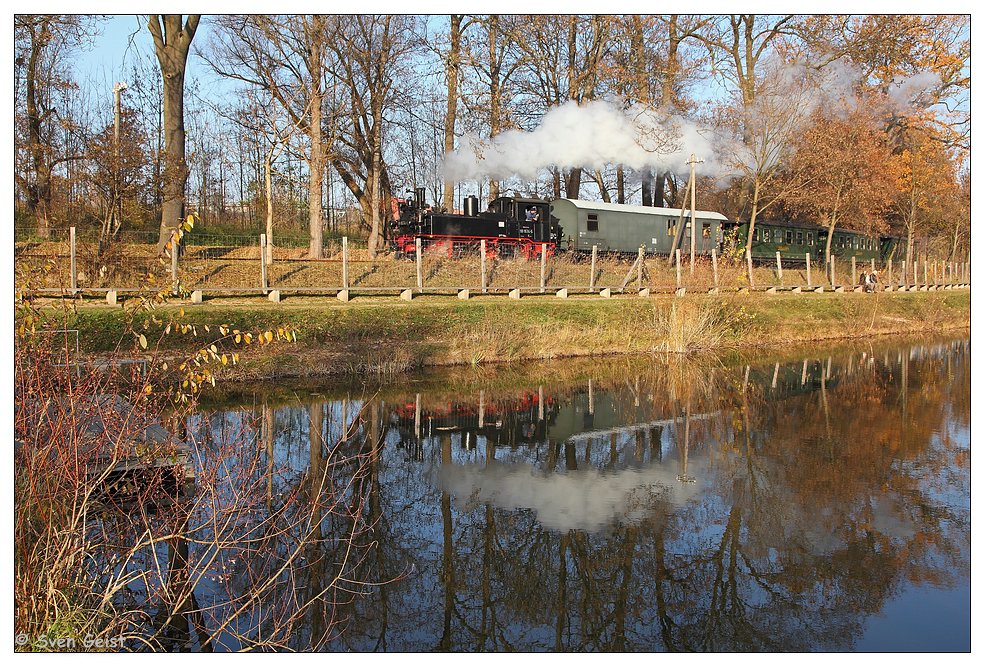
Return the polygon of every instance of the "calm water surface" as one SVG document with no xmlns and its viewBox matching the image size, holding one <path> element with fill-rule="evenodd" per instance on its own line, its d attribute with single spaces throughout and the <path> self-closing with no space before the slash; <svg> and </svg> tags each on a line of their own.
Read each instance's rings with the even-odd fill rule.
<svg viewBox="0 0 985 667">
<path fill-rule="evenodd" d="M 383 384 L 257 386 L 215 402 L 189 423 L 189 433 L 205 452 L 224 452 L 216 473 L 231 482 L 224 503 L 241 493 L 257 499 L 249 517 L 237 516 L 240 539 L 217 555 L 190 542 L 189 568 L 212 568 L 196 591 L 201 627 L 218 628 L 233 605 L 262 581 L 273 582 L 267 603 L 243 607 L 210 649 L 235 649 L 265 636 L 298 650 L 419 651 L 970 651 L 970 340 L 881 342 L 758 365 L 653 358 L 448 372 Z M 190 523 L 204 534 L 219 510 L 200 510 Z M 302 509 L 289 520 L 276 513 L 292 503 Z"/>
</svg>

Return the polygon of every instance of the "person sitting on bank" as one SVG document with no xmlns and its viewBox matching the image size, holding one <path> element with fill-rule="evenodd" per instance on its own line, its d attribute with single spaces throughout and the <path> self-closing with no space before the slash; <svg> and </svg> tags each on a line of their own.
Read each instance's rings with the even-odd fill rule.
<svg viewBox="0 0 985 667">
<path fill-rule="evenodd" d="M 868 274 L 864 271 L 862 271 L 859 276 L 859 284 L 863 289 L 863 291 L 868 291 L 868 285 L 869 283 L 868 278 Z"/>
<path fill-rule="evenodd" d="M 878 270 L 873 270 L 869 275 L 869 291 L 874 292 L 878 287 L 879 282 L 878 277 Z"/>
</svg>

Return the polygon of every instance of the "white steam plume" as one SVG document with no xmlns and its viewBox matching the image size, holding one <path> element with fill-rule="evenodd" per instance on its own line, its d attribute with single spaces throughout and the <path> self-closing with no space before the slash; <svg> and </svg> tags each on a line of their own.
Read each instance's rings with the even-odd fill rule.
<svg viewBox="0 0 985 667">
<path fill-rule="evenodd" d="M 712 142 L 701 129 L 683 118 L 662 115 L 652 110 L 631 109 L 626 112 L 606 101 L 592 101 L 579 105 L 572 101 L 551 109 L 531 133 L 512 129 L 487 140 L 467 135 L 461 148 L 446 155 L 443 167 L 444 175 L 453 180 L 470 180 L 483 177 L 506 178 L 514 176 L 533 181 L 545 169 L 551 167 L 600 169 L 612 164 L 620 164 L 637 170 L 649 167 L 657 171 L 683 172 L 688 169 L 686 162 L 692 153 L 705 161 L 698 167 L 707 174 L 717 169 Z"/>
</svg>

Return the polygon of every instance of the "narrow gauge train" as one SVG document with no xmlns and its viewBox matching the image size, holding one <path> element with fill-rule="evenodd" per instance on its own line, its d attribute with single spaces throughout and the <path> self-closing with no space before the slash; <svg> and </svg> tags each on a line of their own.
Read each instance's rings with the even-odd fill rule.
<svg viewBox="0 0 985 667">
<path fill-rule="evenodd" d="M 806 263 L 806 255 L 810 255 L 813 261 L 823 261 L 828 235 L 828 228 L 812 224 L 789 221 L 757 221 L 753 231 L 752 254 L 753 261 L 773 262 L 778 251 L 782 261 L 797 264 Z M 895 256 L 900 241 L 899 237 L 870 235 L 860 232 L 835 228 L 831 245 L 831 254 L 837 260 L 849 260 L 853 256 L 859 261 L 885 261 Z M 730 223 L 725 226 L 725 234 L 735 234 L 737 246 L 743 247 L 748 236 L 748 223 Z"/>
<path fill-rule="evenodd" d="M 478 251 L 481 241 L 486 240 L 487 253 L 532 258 L 539 256 L 543 244 L 549 255 L 559 250 L 578 254 L 590 252 L 594 246 L 601 252 L 636 255 L 641 246 L 647 254 L 668 256 L 678 247 L 684 255 L 690 253 L 691 215 L 689 210 L 616 204 L 569 199 L 548 200 L 504 196 L 494 199 L 485 212 L 478 211 L 478 198 L 472 195 L 465 198 L 462 213 L 437 212 L 425 203 L 425 188 L 416 188 L 411 198 L 395 200 L 389 235 L 391 246 L 398 256 L 414 254 L 418 238 L 425 249 L 449 254 Z M 807 253 L 815 260 L 823 260 L 828 232 L 825 227 L 792 221 L 757 221 L 753 236 L 752 257 L 754 262 L 773 262 L 778 251 L 783 262 L 804 264 Z M 729 242 L 742 249 L 748 234 L 748 222 L 731 222 L 722 214 L 710 211 L 695 211 L 695 254 L 710 255 L 713 249 L 720 253 Z M 877 236 L 835 228 L 831 252 L 836 259 L 847 260 L 854 256 L 860 261 L 886 261 L 896 254 L 901 239 L 894 236 Z"/>
</svg>

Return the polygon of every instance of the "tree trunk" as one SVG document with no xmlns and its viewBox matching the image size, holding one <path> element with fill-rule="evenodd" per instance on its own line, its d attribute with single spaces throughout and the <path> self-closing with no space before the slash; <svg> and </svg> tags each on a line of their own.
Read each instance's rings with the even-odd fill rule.
<svg viewBox="0 0 985 667">
<path fill-rule="evenodd" d="M 200 15 L 190 15 L 182 28 L 181 15 L 153 15 L 149 18 L 148 27 L 154 40 L 155 50 L 162 74 L 163 88 L 163 121 L 165 158 L 163 192 L 158 250 L 162 251 L 185 216 L 185 191 L 188 175 L 188 169 L 185 154 L 185 132 L 183 112 L 184 94 L 184 78 L 189 48 L 199 22 Z"/>
<path fill-rule="evenodd" d="M 321 206 L 323 178 L 326 159 L 322 141 L 322 107 L 325 95 L 321 85 L 323 46 L 321 40 L 313 39 L 311 44 L 308 68 L 311 75 L 310 90 L 310 122 L 308 127 L 311 151 L 309 158 L 308 198 L 309 257 L 313 259 L 321 259 L 323 255 L 322 211 Z M 315 22 L 313 29 L 318 30 L 320 24 L 324 23 L 323 19 L 319 21 L 320 17 L 312 17 Z"/>
<path fill-rule="evenodd" d="M 645 168 L 642 172 L 642 188 L 641 192 L 642 200 L 642 205 L 645 207 L 653 206 L 653 200 L 651 184 L 652 184 L 652 173 L 649 168 Z"/>
<path fill-rule="evenodd" d="M 753 237 L 758 210 L 758 203 L 760 184 L 758 178 L 754 182 L 753 200 L 752 204 L 749 227 L 747 235 L 746 244 L 747 277 L 750 288 L 755 287 L 754 282 L 752 258 Z"/>
<path fill-rule="evenodd" d="M 490 69 L 490 138 L 497 136 L 501 129 L 501 63 L 499 58 L 497 45 L 499 26 L 498 16 L 490 14 L 488 26 L 489 59 Z M 499 196 L 500 190 L 500 181 L 491 179 L 489 185 L 489 201 L 491 202 Z"/>
<path fill-rule="evenodd" d="M 447 101 L 444 132 L 444 150 L 446 155 L 454 151 L 455 129 L 457 114 L 458 84 L 461 38 L 461 25 L 462 15 L 452 14 L 450 18 L 450 48 L 446 67 L 447 79 Z M 446 211 L 454 211 L 454 181 L 444 180 L 443 206 Z"/>
</svg>

